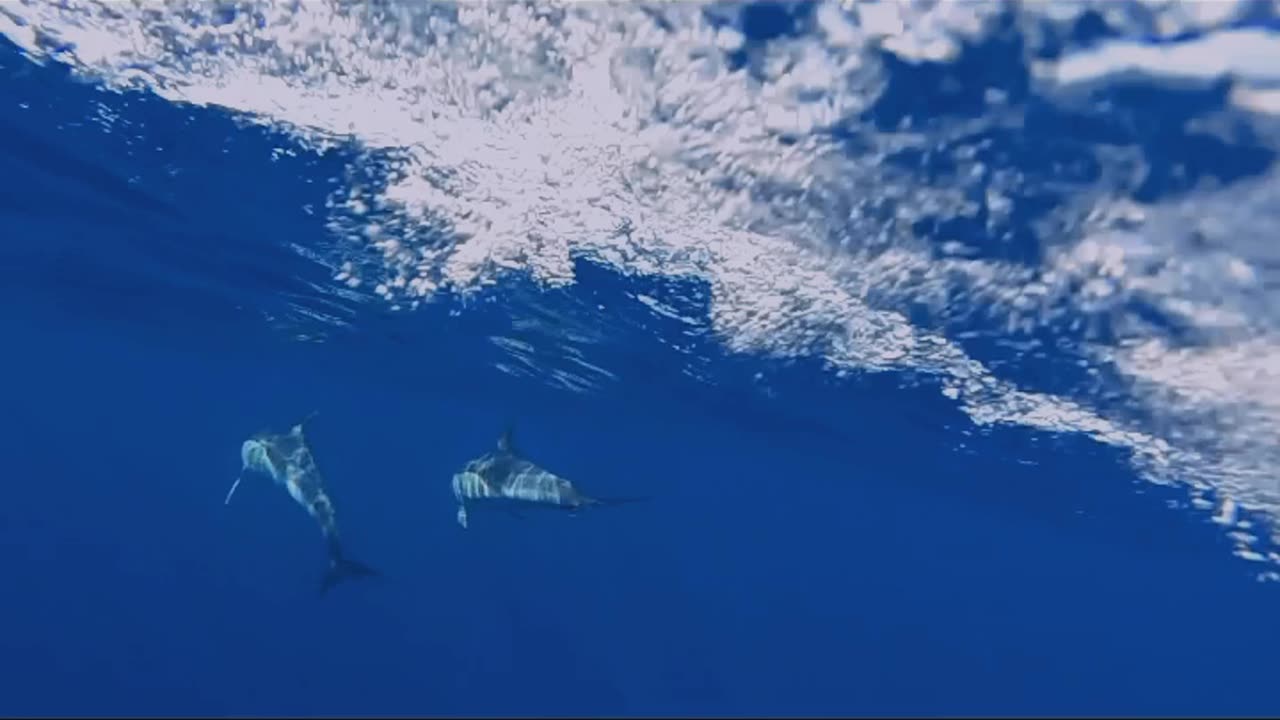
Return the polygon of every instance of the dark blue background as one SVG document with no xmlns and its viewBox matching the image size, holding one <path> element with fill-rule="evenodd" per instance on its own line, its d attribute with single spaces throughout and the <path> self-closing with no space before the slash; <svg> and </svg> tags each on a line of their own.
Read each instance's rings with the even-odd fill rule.
<svg viewBox="0 0 1280 720">
<path fill-rule="evenodd" d="M 489 335 L 507 334 L 533 288 L 518 278 L 458 316 L 450 299 L 403 316 L 317 297 L 306 285 L 329 277 L 285 246 L 324 243 L 323 218 L 300 209 L 322 204 L 351 154 L 268 159 L 285 140 L 214 111 L 175 107 L 145 95 L 105 96 L 54 68 L 30 66 L 7 44 L 0 53 L 0 186 L 4 404 L 0 433 L 5 468 L 0 533 L 6 567 L 0 597 L 0 714 L 679 714 L 1272 713 L 1277 590 L 1257 583 L 1214 525 L 1165 505 L 1184 493 L 1142 485 L 1117 452 L 1080 438 L 1052 438 L 1019 428 L 960 436 L 971 424 L 934 388 L 907 389 L 892 375 L 836 379 L 817 364 L 725 355 L 709 336 L 699 343 L 715 384 L 694 383 L 656 337 L 681 331 L 625 297 L 638 290 L 676 299 L 696 291 L 583 266 L 575 288 L 538 295 L 538 302 L 612 335 L 589 355 L 619 379 L 583 396 L 497 373 Z M 489 449 L 510 419 L 527 454 L 600 495 L 654 494 L 654 502 L 567 517 L 478 514 L 467 532 L 456 526 L 448 477 L 467 459 Z M 314 410 L 310 441 L 331 486 L 351 554 L 386 573 L 316 596 L 324 551 L 312 521 L 267 479 L 249 478 L 228 508 L 220 500 L 239 470 L 239 442 L 263 427 L 284 428 Z M 331 310 L 353 324 L 322 343 L 294 342 L 263 319 L 288 315 L 291 304 Z M 133 123 L 108 133 L 88 120 L 102 102 Z M 643 331 L 617 322 L 621 315 L 646 318 Z M 752 388 L 756 372 L 768 377 L 771 396 Z"/>
</svg>

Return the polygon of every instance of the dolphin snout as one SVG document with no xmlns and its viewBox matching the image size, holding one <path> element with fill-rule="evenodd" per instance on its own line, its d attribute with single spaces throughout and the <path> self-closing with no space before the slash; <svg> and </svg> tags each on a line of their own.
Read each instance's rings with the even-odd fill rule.
<svg viewBox="0 0 1280 720">
<path fill-rule="evenodd" d="M 271 472 L 272 468 L 269 460 L 266 446 L 261 440 L 251 439 L 245 441 L 242 445 L 241 454 L 243 467 L 262 471 Z"/>
</svg>

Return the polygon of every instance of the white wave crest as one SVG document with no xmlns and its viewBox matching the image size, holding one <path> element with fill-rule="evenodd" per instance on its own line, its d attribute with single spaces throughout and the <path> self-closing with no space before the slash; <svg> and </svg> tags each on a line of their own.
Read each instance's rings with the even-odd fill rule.
<svg viewBox="0 0 1280 720">
<path fill-rule="evenodd" d="M 340 137 L 356 139 L 370 154 L 329 208 L 340 255 L 336 281 L 369 290 L 400 308 L 449 292 L 468 293 L 518 269 L 551 286 L 574 282 L 574 258 L 587 258 L 625 272 L 693 278 L 710 285 L 710 326 L 731 349 L 783 356 L 815 354 L 841 370 L 908 370 L 929 376 L 979 424 L 1006 423 L 1087 435 L 1130 451 L 1138 470 L 1154 481 L 1178 480 L 1219 503 L 1235 525 L 1237 506 L 1280 517 L 1280 494 L 1272 470 L 1280 459 L 1280 336 L 1274 244 L 1268 234 L 1280 216 L 1276 174 L 1146 207 L 1119 198 L 1142 164 L 1129 149 L 1096 150 L 1097 178 L 1044 178 L 985 154 L 981 131 L 1021 129 L 1026 109 L 999 87 L 986 88 L 982 117 L 950 120 L 907 115 L 889 130 L 859 118 L 887 92 L 887 57 L 913 64 L 955 61 L 969 45 L 1014 29 L 1028 39 L 1024 60 L 1040 98 L 1076 108 L 1091 101 L 1087 91 L 1123 77 L 1208 81 L 1235 78 L 1233 122 L 1254 123 L 1259 136 L 1279 138 L 1261 112 L 1280 81 L 1280 41 L 1271 33 L 1232 29 L 1247 13 L 1276 12 L 1276 2 L 818 3 L 803 32 L 753 44 L 733 23 L 739 4 L 561 2 L 349 3 L 335 0 L 135 3 L 25 0 L 0 7 L 0 30 L 37 60 L 56 59 L 115 90 L 145 89 L 176 102 L 225 107 L 251 120 L 292 129 L 300 141 L 320 148 Z M 977 360 L 943 326 L 948 322 L 979 324 L 978 334 L 1028 333 L 1045 326 L 1102 322 L 1114 333 L 1079 350 L 1116 375 L 1103 390 L 1068 398 L 1017 386 Z M 976 257 L 959 239 L 932 235 L 915 224 L 927 218 L 979 218 L 997 242 L 1025 190 L 1041 185 L 1068 196 L 1038 226 L 1043 253 L 1034 263 Z M 1096 12 L 1120 35 L 1172 38 L 1197 30 L 1200 38 L 1151 46 L 1118 40 L 1044 59 L 1035 42 Z M 953 169 L 938 181 L 889 160 L 907 150 L 946 157 Z M 1198 333 L 1184 344 L 1133 308 L 1152 306 Z M 494 338 L 513 358 L 506 371 L 523 373 L 536 354 L 519 340 Z M 912 324 L 910 309 L 924 306 L 942 318 L 937 328 Z M 1102 399 L 1117 393 L 1134 412 L 1102 411 Z M 1240 555 L 1260 559 L 1254 538 L 1241 534 Z"/>
</svg>

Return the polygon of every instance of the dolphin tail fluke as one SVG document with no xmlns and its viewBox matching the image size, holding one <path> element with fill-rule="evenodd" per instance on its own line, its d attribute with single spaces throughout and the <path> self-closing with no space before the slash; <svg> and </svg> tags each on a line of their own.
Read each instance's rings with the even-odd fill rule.
<svg viewBox="0 0 1280 720">
<path fill-rule="evenodd" d="M 337 584 L 348 578 L 374 577 L 382 575 L 378 571 L 367 565 L 358 561 L 347 558 L 341 555 L 332 555 L 330 561 L 330 565 L 321 582 L 319 591 L 322 596 Z"/>
<path fill-rule="evenodd" d="M 586 504 L 596 506 L 616 506 L 650 501 L 653 498 L 649 496 L 638 496 L 636 497 L 609 497 L 601 498 L 593 497 L 588 499 Z"/>
</svg>

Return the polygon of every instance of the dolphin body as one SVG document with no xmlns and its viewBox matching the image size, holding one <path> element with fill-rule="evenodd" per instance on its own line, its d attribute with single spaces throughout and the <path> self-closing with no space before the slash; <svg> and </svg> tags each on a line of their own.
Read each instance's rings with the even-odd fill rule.
<svg viewBox="0 0 1280 720">
<path fill-rule="evenodd" d="M 223 502 L 228 505 L 246 472 L 252 471 L 268 475 L 279 485 L 283 486 L 294 500 L 305 509 L 318 524 L 328 546 L 329 566 L 321 581 L 319 590 L 322 595 L 344 579 L 379 575 L 377 571 L 345 555 L 337 528 L 334 506 L 326 491 L 325 484 L 303 434 L 303 425 L 316 415 L 314 412 L 283 435 L 265 431 L 257 433 L 243 443 L 241 448 L 242 470 Z"/>
<path fill-rule="evenodd" d="M 512 432 L 509 428 L 498 439 L 496 450 L 469 461 L 452 479 L 453 492 L 458 502 L 457 521 L 463 528 L 468 528 L 468 505 L 482 503 L 505 506 L 509 509 L 538 506 L 566 510 L 572 512 L 584 507 L 614 505 L 640 501 L 645 498 L 626 498 L 604 499 L 584 495 L 569 481 L 539 466 L 520 456 L 513 443 Z"/>
</svg>

